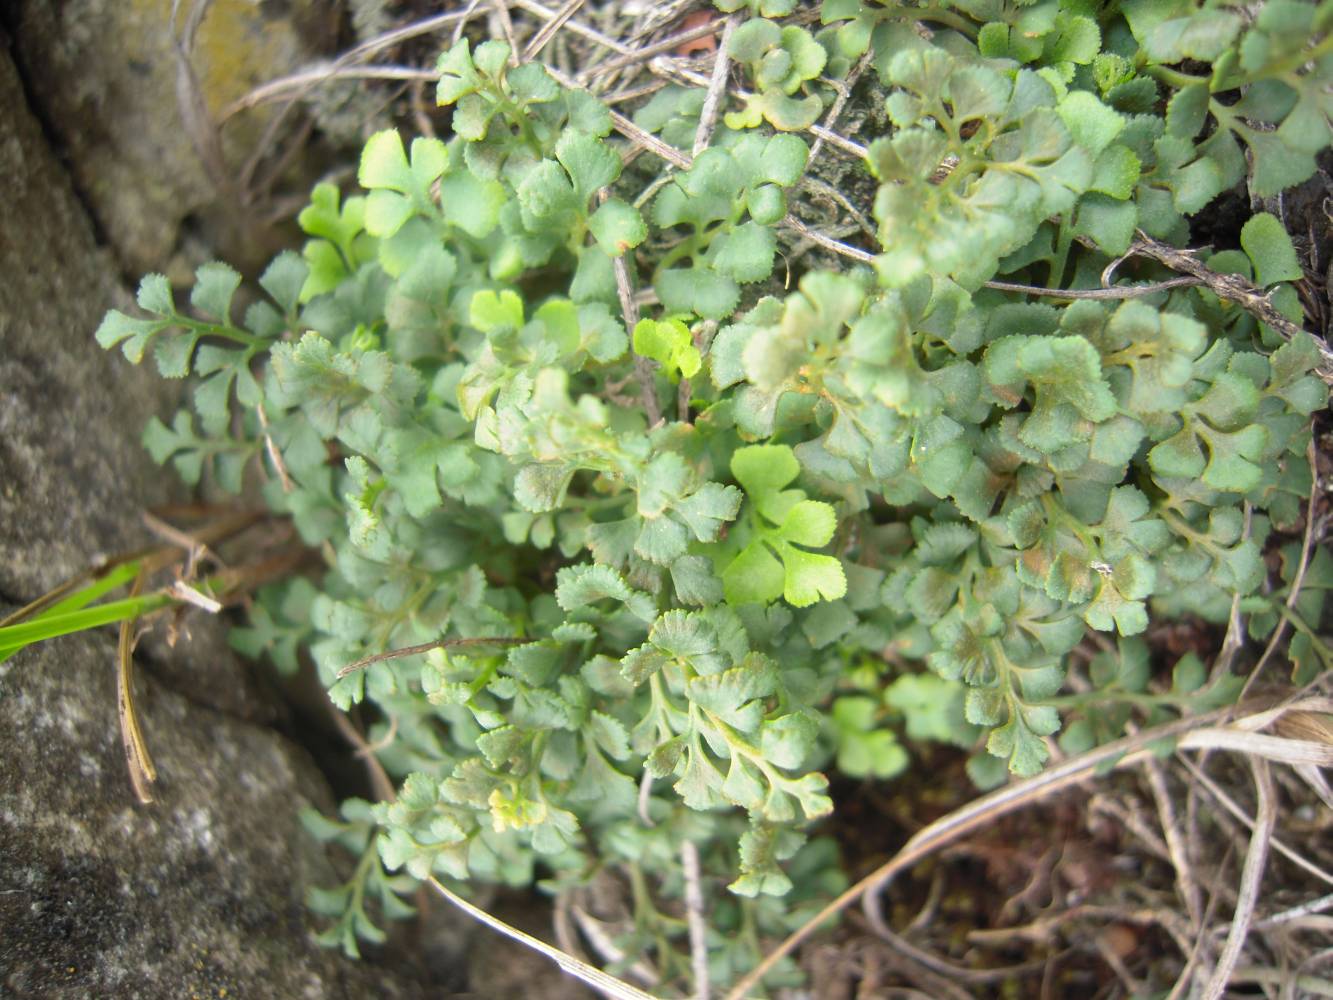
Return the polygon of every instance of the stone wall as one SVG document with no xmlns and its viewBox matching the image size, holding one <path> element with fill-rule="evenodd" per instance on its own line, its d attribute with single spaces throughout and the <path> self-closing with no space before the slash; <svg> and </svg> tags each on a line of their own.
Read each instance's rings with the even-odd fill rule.
<svg viewBox="0 0 1333 1000">
<path fill-rule="evenodd" d="M 265 221 L 265 207 L 243 181 L 245 164 L 257 149 L 278 149 L 298 131 L 300 115 L 286 117 L 272 136 L 265 133 L 281 106 L 270 105 L 222 120 L 225 109 L 256 86 L 296 70 L 328 52 L 336 40 L 341 4 L 334 0 L 182 0 L 173 24 L 173 0 L 13 0 L 7 18 L 19 67 L 28 85 L 30 101 L 70 168 L 76 186 L 127 275 L 165 269 L 175 280 L 188 281 L 192 253 L 216 254 L 241 266 L 257 266 L 274 251 L 278 237 Z M 190 13 L 205 10 L 188 50 L 189 75 L 184 75 L 177 47 L 185 47 Z"/>
<path fill-rule="evenodd" d="M 140 807 L 131 792 L 118 730 L 114 631 L 105 630 L 33 646 L 0 666 L 0 997 L 307 998 L 419 997 L 425 990 L 411 968 L 358 963 L 317 945 L 303 900 L 306 887 L 340 881 L 324 850 L 300 829 L 296 813 L 307 804 L 331 811 L 334 797 L 304 750 L 257 721 L 273 711 L 251 683 L 254 669 L 229 654 L 219 632 L 200 627 L 172 659 L 139 662 L 138 701 L 146 737 L 158 768 L 157 802 Z M 129 302 L 111 254 L 95 243 L 93 227 L 32 113 L 4 36 L 0 34 L 0 442 L 0 617 L 88 565 L 93 555 L 145 544 L 140 511 L 182 492 L 172 475 L 154 466 L 138 442 L 148 415 L 167 412 L 178 388 L 97 348 L 91 336 L 105 308 Z"/>
</svg>

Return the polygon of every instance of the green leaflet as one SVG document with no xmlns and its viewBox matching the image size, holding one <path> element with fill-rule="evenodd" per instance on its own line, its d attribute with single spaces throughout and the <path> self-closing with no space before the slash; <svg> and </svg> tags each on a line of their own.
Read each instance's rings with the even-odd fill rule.
<svg viewBox="0 0 1333 1000">
<path fill-rule="evenodd" d="M 687 226 L 691 234 L 659 262 L 654 281 L 664 304 L 670 312 L 691 313 L 710 319 L 723 319 L 734 309 L 740 294 L 740 285 L 760 280 L 772 273 L 777 246 L 770 203 L 780 190 L 790 186 L 802 175 L 808 153 L 805 142 L 793 135 L 781 134 L 768 137 L 748 133 L 727 147 L 712 147 L 700 153 L 689 170 L 664 187 L 653 201 L 652 220 L 658 227 Z"/>
<path fill-rule="evenodd" d="M 733 33 L 729 44 L 728 55 L 746 65 L 757 93 L 751 96 L 743 110 L 726 113 L 726 124 L 733 129 L 753 128 L 766 121 L 779 130 L 796 131 L 809 127 L 824 109 L 818 95 L 795 96 L 806 82 L 814 80 L 824 68 L 827 58 L 826 52 L 805 29 L 795 26 L 780 27 L 772 21 L 758 18 L 747 21 Z"/>
<path fill-rule="evenodd" d="M 635 352 L 656 361 L 664 366 L 673 382 L 681 377 L 690 378 L 699 372 L 701 361 L 699 351 L 694 347 L 689 330 L 681 320 L 669 318 L 661 321 L 645 319 L 636 324 L 633 336 L 633 344 Z"/>
<path fill-rule="evenodd" d="M 753 446 L 736 450 L 730 465 L 751 503 L 749 522 L 752 538 L 721 574 L 727 601 L 732 604 L 767 603 L 781 596 L 794 607 L 804 607 L 821 600 L 836 600 L 846 593 L 846 579 L 841 565 L 835 557 L 808 552 L 806 547 L 822 547 L 831 540 L 838 524 L 832 505 L 808 499 L 800 489 L 783 489 L 799 475 L 800 467 L 791 449 L 784 446 Z"/>
</svg>

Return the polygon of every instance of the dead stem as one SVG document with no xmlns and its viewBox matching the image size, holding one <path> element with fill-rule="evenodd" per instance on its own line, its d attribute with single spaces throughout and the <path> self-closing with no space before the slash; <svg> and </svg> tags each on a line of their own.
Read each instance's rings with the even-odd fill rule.
<svg viewBox="0 0 1333 1000">
<path fill-rule="evenodd" d="M 607 46 L 621 52 L 619 56 L 597 66 L 597 74 L 609 73 L 630 66 L 640 64 L 655 56 L 675 50 L 688 43 L 717 33 L 725 23 L 724 19 L 719 18 L 669 36 L 661 41 L 636 49 L 608 41 Z M 529 0 L 517 0 L 521 4 L 526 4 Z"/>
<path fill-rule="evenodd" d="M 1257 807 L 1252 839 L 1243 865 L 1240 891 L 1230 931 L 1212 976 L 1201 996 L 1205 1000 L 1218 1000 L 1223 994 L 1239 959 L 1250 928 L 1267 859 L 1269 847 L 1276 818 L 1276 809 L 1272 792 L 1272 781 L 1268 763 L 1263 757 L 1251 756 L 1249 760 L 1257 795 Z"/>
<path fill-rule="evenodd" d="M 229 201 L 240 203 L 223 153 L 219 126 L 211 115 L 191 59 L 197 33 L 213 0 L 195 0 L 178 35 L 175 29 L 179 16 L 181 0 L 173 0 L 170 16 L 173 55 L 176 65 L 176 98 L 182 124 L 209 179 L 217 191 Z"/>
<path fill-rule="evenodd" d="M 1252 830 L 1255 822 L 1218 784 L 1192 762 L 1182 757 L 1182 763 L 1186 766 L 1212 799 L 1220 805 L 1237 820 Z M 1326 872 L 1277 837 L 1272 837 L 1271 842 L 1272 848 L 1302 869 L 1329 885 L 1333 885 L 1333 873 Z"/>
<path fill-rule="evenodd" d="M 1333 893 L 1331 893 L 1272 915 L 1261 920 L 1252 925 L 1254 930 L 1267 930 L 1285 923 L 1303 919 L 1308 916 L 1321 913 L 1333 907 Z"/>
<path fill-rule="evenodd" d="M 1129 299 L 1157 293 L 1174 288 L 1198 285 L 1202 283 L 1198 278 L 1183 277 L 1143 285 L 1121 286 L 1092 289 L 1055 289 L 998 281 L 986 281 L 982 286 L 991 289 L 1044 297 L 1075 300 L 1114 300 Z"/>
<path fill-rule="evenodd" d="M 324 702 L 336 727 L 353 748 L 357 757 L 364 761 L 374 794 L 379 801 L 392 802 L 396 800 L 395 786 L 383 766 L 375 755 L 374 750 L 346 713 L 338 709 L 326 696 Z"/>
<path fill-rule="evenodd" d="M 437 31 L 441 28 L 472 17 L 472 9 L 463 11 L 456 11 L 431 17 L 394 29 L 358 45 L 331 62 L 310 67 L 297 73 L 271 81 L 253 89 L 224 108 L 219 117 L 219 124 L 223 124 L 238 112 L 284 97 L 289 90 L 297 90 L 291 101 L 298 100 L 313 87 L 333 77 L 345 68 L 367 60 L 377 53 L 407 40 Z"/>
<path fill-rule="evenodd" d="M 807 173 L 800 183 L 812 196 L 826 198 L 838 205 L 856 224 L 859 229 L 872 241 L 878 242 L 878 233 L 870 219 L 850 202 L 848 198 L 835 187 L 820 179 Z"/>
<path fill-rule="evenodd" d="M 1169 863 L 1171 859 L 1170 852 L 1165 842 L 1150 826 L 1138 808 L 1131 808 L 1114 796 L 1098 794 L 1091 797 L 1088 804 L 1089 814 L 1104 814 L 1108 815 L 1136 838 L 1147 851 L 1158 858 Z M 1136 807 L 1140 806 L 1137 796 L 1124 796 Z"/>
<path fill-rule="evenodd" d="M 506 0 L 494 0 L 492 7 L 499 22 L 506 42 L 509 47 L 509 66 L 516 67 L 519 63 L 519 47 Z"/>
<path fill-rule="evenodd" d="M 118 567 L 137 560 L 141 562 L 143 573 L 150 575 L 168 567 L 184 558 L 191 549 L 220 542 L 247 529 L 260 522 L 267 515 L 253 511 L 236 511 L 225 515 L 191 532 L 181 532 L 169 545 L 143 548 L 96 560 L 94 565 L 60 584 L 52 590 L 1 619 L 0 627 L 16 624 L 36 615 L 58 602 L 78 588 L 102 578 Z M 156 519 L 155 515 L 146 516 Z"/>
<path fill-rule="evenodd" d="M 1198 884 L 1194 878 L 1187 844 L 1182 836 L 1160 761 L 1154 758 L 1144 761 L 1143 770 L 1157 810 L 1160 823 L 1175 874 L 1178 891 L 1195 932 L 1201 927 L 1202 899 Z"/>
<path fill-rule="evenodd" d="M 695 998 L 699 1000 L 710 1000 L 711 992 L 708 959 L 708 925 L 705 915 L 698 850 L 692 841 L 683 839 L 680 849 L 682 868 L 685 885 L 685 901 Z"/>
<path fill-rule="evenodd" d="M 663 421 L 662 413 L 656 390 L 652 366 L 649 359 L 633 351 L 635 373 L 639 384 L 642 401 L 650 430 Z M 638 322 L 638 307 L 634 299 L 634 291 L 625 261 L 626 254 L 613 258 L 613 266 L 623 317 L 627 332 L 632 339 L 634 329 Z"/>
<path fill-rule="evenodd" d="M 851 96 L 852 90 L 865 70 L 873 61 L 874 48 L 867 50 L 849 72 L 846 81 L 824 80 L 834 87 L 838 95 L 831 106 L 823 124 L 823 128 L 826 134 L 831 134 L 840 116 Z M 825 134 L 819 134 L 812 145 L 806 164 L 807 171 L 821 151 L 826 140 Z"/>
<path fill-rule="evenodd" d="M 487 645 L 507 646 L 528 644 L 537 640 L 527 638 L 513 637 L 469 637 L 465 638 L 442 639 L 387 651 L 374 654 L 355 661 L 341 668 L 336 676 L 341 678 L 375 663 L 401 657 L 423 653 L 436 649 L 468 648 Z"/>
<path fill-rule="evenodd" d="M 461 40 L 464 30 L 480 5 L 481 0 L 469 0 L 468 6 L 459 16 L 451 37 L 451 44 L 456 44 Z"/>
<path fill-rule="evenodd" d="M 692 149 L 692 156 L 697 157 L 709 146 L 716 126 L 722 98 L 727 84 L 730 62 L 728 54 L 728 48 L 732 34 L 738 22 L 738 14 L 732 14 L 725 22 L 717 51 L 715 55 L 714 65 L 702 107 Z"/>
<path fill-rule="evenodd" d="M 471 917 L 507 937 L 541 954 L 555 962 L 562 970 L 602 993 L 618 1000 L 657 1000 L 653 996 L 592 966 L 585 962 L 528 934 L 490 914 L 454 893 L 432 876 L 426 879 L 435 891 Z"/>
<path fill-rule="evenodd" d="M 640 821 L 644 826 L 651 827 L 656 825 L 649 813 L 649 807 L 653 782 L 653 775 L 646 767 L 642 773 L 639 788 L 637 806 L 637 811 Z"/>
<path fill-rule="evenodd" d="M 990 969 L 971 969 L 948 960 L 915 945 L 891 929 L 882 921 L 867 919 L 872 931 L 893 949 L 905 957 L 955 982 L 977 985 L 1000 982 L 1032 972 L 1041 967 L 1044 960 Z"/>
<path fill-rule="evenodd" d="M 610 932 L 606 931 L 607 923 L 594 917 L 577 904 L 569 908 L 579 930 L 606 964 L 616 964 L 625 962 L 627 958 L 625 951 L 616 945 Z M 641 960 L 630 965 L 626 973 L 647 986 L 657 985 L 661 977 L 645 962 Z M 576 954 L 572 949 L 566 948 L 572 954 Z"/>
<path fill-rule="evenodd" d="M 118 649 L 117 694 L 118 716 L 122 743 L 126 756 L 131 785 L 139 802 L 146 805 L 154 801 L 151 786 L 156 780 L 156 771 L 143 734 L 134 702 L 133 687 L 133 656 L 135 628 L 138 618 L 123 620 L 119 627 Z M 131 597 L 137 596 L 142 592 L 146 574 L 141 571 L 136 577 L 129 592 Z"/>
<path fill-rule="evenodd" d="M 1181 250 L 1159 241 L 1140 231 L 1129 251 L 1129 255 L 1138 254 L 1150 257 L 1170 269 L 1196 278 L 1220 298 L 1235 303 L 1288 340 L 1303 332 L 1301 327 L 1284 316 L 1272 305 L 1270 294 L 1259 289 L 1251 282 L 1240 275 L 1219 273 L 1212 270 L 1190 250 Z M 1333 380 L 1333 350 L 1312 336 L 1323 361 L 1321 375 L 1327 380 Z"/>
<path fill-rule="evenodd" d="M 874 261 L 875 255 L 832 238 L 813 229 L 790 213 L 781 221 L 782 225 L 792 230 L 808 240 L 830 251 L 861 263 L 870 263 Z"/>
<path fill-rule="evenodd" d="M 533 0 L 514 0 L 514 6 L 542 18 L 549 25 L 556 22 L 563 14 L 564 19 L 563 26 L 569 31 L 602 46 L 622 54 L 630 54 L 633 50 L 614 39 L 577 21 L 570 19 L 581 2 L 568 2 L 558 11 L 554 11 Z M 607 67 L 604 65 L 598 69 L 599 73 L 607 71 Z M 571 8 L 566 14 L 564 8 Z"/>
<path fill-rule="evenodd" d="M 521 61 L 526 62 L 531 61 L 536 58 L 555 35 L 570 19 L 583 4 L 585 0 L 566 0 L 559 10 L 555 12 L 529 41 L 522 54 Z"/>
</svg>

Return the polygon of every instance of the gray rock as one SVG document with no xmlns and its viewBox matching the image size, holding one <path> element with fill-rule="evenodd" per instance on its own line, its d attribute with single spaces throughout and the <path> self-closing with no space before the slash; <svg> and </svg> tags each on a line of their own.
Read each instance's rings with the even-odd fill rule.
<svg viewBox="0 0 1333 1000">
<path fill-rule="evenodd" d="M 155 465 L 138 441 L 142 429 L 152 414 L 170 417 L 181 387 L 158 378 L 149 364 L 140 369 L 97 347 L 91 336 L 109 304 L 130 308 L 130 297 L 119 283 L 111 254 L 97 247 L 90 224 L 64 170 L 49 149 L 38 122 L 27 111 L 18 75 L 7 55 L 0 55 L 0 180 L 5 209 L 0 220 L 0 370 L 0 599 L 25 604 L 90 566 L 97 556 L 129 551 L 154 542 L 140 520 L 144 509 L 186 497 L 174 474 Z M 195 617 L 188 637 L 177 650 L 154 649 L 163 677 L 198 700 L 246 716 L 266 715 L 248 668 L 227 653 L 219 621 Z M 210 669 L 201 672 L 191 654 L 210 650 Z"/>
<path fill-rule="evenodd" d="M 417 997 L 422 990 L 410 979 L 321 948 L 314 942 L 302 896 L 306 885 L 338 883 L 324 850 L 300 828 L 296 813 L 302 806 L 332 807 L 326 787 L 306 755 L 272 731 L 193 704 L 143 677 L 139 701 L 145 732 L 158 772 L 154 804 L 138 806 L 129 788 L 117 724 L 114 643 L 109 636 L 83 634 L 28 648 L 0 666 L 0 700 L 5 718 L 0 738 L 0 928 L 0 996 L 22 998 L 247 997 L 266 998 Z"/>
<path fill-rule="evenodd" d="M 249 687 L 247 669 L 197 626 L 196 644 L 138 670 L 142 724 L 159 773 L 155 803 L 139 807 L 130 791 L 117 723 L 114 637 L 106 630 L 31 647 L 0 665 L 0 998 L 210 997 L 301 998 L 419 997 L 423 990 L 413 972 L 354 962 L 316 945 L 303 900 L 306 887 L 340 882 L 322 848 L 300 829 L 296 814 L 305 804 L 331 810 L 333 796 L 305 752 L 273 731 L 238 716 L 262 714 L 265 704 Z M 166 410 L 173 387 L 97 348 L 90 337 L 106 305 L 126 302 L 109 255 L 98 249 L 70 184 L 26 106 L 19 80 L 0 34 L 0 294 L 0 617 L 88 565 L 91 556 L 144 544 L 139 510 L 181 492 L 173 473 L 156 468 L 137 442 L 147 416 Z"/>
<path fill-rule="evenodd" d="M 0 998 L 416 998 L 427 983 L 472 979 L 475 998 L 590 995 L 544 959 L 459 918 L 437 900 L 413 950 L 427 970 L 353 961 L 317 945 L 303 899 L 307 887 L 342 881 L 323 849 L 301 829 L 296 815 L 306 804 L 331 812 L 334 797 L 304 751 L 263 724 L 276 710 L 254 684 L 254 670 L 227 652 L 222 621 L 197 615 L 175 649 L 147 640 L 138 654 L 139 715 L 159 776 L 152 805 L 139 806 L 130 788 L 117 723 L 114 637 L 110 630 L 60 639 L 23 651 L 0 668 Z M 133 549 L 151 540 L 139 519 L 144 509 L 187 496 L 172 471 L 156 467 L 138 442 L 147 419 L 172 413 L 181 388 L 96 347 L 91 336 L 107 307 L 133 308 L 111 252 L 98 244 L 86 210 L 35 117 L 0 30 L 0 455 L 0 617 L 89 566 L 95 556 Z M 16 6 L 30 81 L 39 60 L 67 91 L 38 93 L 76 172 L 93 187 L 79 186 L 129 267 L 158 266 L 177 241 L 180 214 L 206 195 L 195 173 L 165 180 L 183 139 L 139 118 L 149 96 L 98 85 L 103 74 L 142 71 L 96 25 L 166 14 L 170 1 L 22 0 Z M 217 1 L 217 8 L 265 12 L 316 5 Z M 547 917 L 521 907 L 505 915 L 541 934 Z M 78 135 L 83 113 L 119 134 Z M 53 51 L 33 42 L 64 24 L 67 35 Z M 149 129 L 138 147 L 135 129 Z"/>
<path fill-rule="evenodd" d="M 184 2 L 173 25 L 171 0 L 15 0 L 8 15 L 18 58 L 34 105 L 69 162 L 76 185 L 128 274 L 164 269 L 177 281 L 188 278 L 190 252 L 170 260 L 193 236 L 205 253 L 214 252 L 239 265 L 256 265 L 274 250 L 257 207 L 235 181 L 254 151 L 275 146 L 266 129 L 280 106 L 270 105 L 221 121 L 226 107 L 258 86 L 318 59 L 337 36 L 339 0 L 211 0 L 188 53 L 201 99 L 193 103 L 178 96 L 180 76 L 176 45 L 197 2 Z M 275 137 L 285 141 L 297 130 L 294 118 Z"/>
</svg>

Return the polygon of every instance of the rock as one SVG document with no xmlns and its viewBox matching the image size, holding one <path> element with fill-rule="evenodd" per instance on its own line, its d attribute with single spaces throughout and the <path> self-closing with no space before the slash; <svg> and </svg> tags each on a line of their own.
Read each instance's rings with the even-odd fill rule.
<svg viewBox="0 0 1333 1000">
<path fill-rule="evenodd" d="M 303 899 L 304 887 L 339 883 L 322 847 L 301 829 L 296 812 L 307 804 L 329 810 L 333 802 L 305 753 L 267 729 L 201 707 L 143 677 L 138 705 L 159 776 L 152 805 L 138 806 L 130 790 L 117 725 L 114 640 L 103 634 L 83 634 L 31 647 L 0 665 L 0 698 L 6 720 L 0 735 L 0 878 L 0 996 L 35 998 L 173 997 L 342 998 L 423 996 L 414 980 L 322 948 L 314 941 Z"/>
<path fill-rule="evenodd" d="M 27 112 L 19 79 L 7 55 L 0 55 L 0 176 L 4 177 L 5 210 L 0 220 L 0 398 L 0 598 L 21 606 L 90 566 L 96 556 L 134 550 L 153 541 L 140 520 L 143 510 L 186 495 L 173 474 L 156 466 L 138 441 L 150 415 L 170 416 L 181 388 L 157 377 L 149 364 L 139 368 L 96 346 L 92 336 L 108 304 L 129 308 L 131 298 L 119 284 L 112 256 L 95 245 L 92 228 L 65 171 L 50 152 L 37 121 Z M 208 704 L 251 717 L 273 714 L 258 700 L 249 668 L 227 653 L 220 621 L 196 615 L 188 638 L 175 650 L 155 649 L 163 678 Z M 209 670 L 200 671 L 191 650 L 211 650 Z"/>
<path fill-rule="evenodd" d="M 147 643 L 138 654 L 138 708 L 159 776 L 152 805 L 138 806 L 130 788 L 117 720 L 114 635 L 110 629 L 42 643 L 0 665 L 0 998 L 402 998 L 447 996 L 438 984 L 463 981 L 473 969 L 475 998 L 589 995 L 548 962 L 454 914 L 437 900 L 420 945 L 357 963 L 317 945 L 304 898 L 307 888 L 341 882 L 324 849 L 299 826 L 298 811 L 309 804 L 331 813 L 335 798 L 304 750 L 263 724 L 275 710 L 252 681 L 255 670 L 227 652 L 222 621 L 195 615 L 190 638 L 171 650 Z M 174 411 L 181 387 L 96 346 L 91 336 L 107 307 L 132 308 L 111 251 L 101 247 L 68 174 L 50 150 L 0 30 L 0 274 L 0 617 L 89 566 L 96 554 L 128 551 L 152 540 L 139 520 L 143 509 L 187 496 L 173 472 L 156 467 L 138 441 L 147 419 Z M 135 162 L 118 146 L 97 153 L 96 139 L 65 135 L 76 172 L 90 178 L 103 163 L 145 220 L 166 203 L 182 207 L 198 192 L 186 176 L 172 194 L 140 193 Z M 111 94 L 96 81 L 117 49 L 89 25 L 77 23 L 79 43 L 61 63 L 89 94 Z M 151 3 L 35 2 L 18 4 L 29 34 L 53 19 L 128 17 Z M 157 254 L 171 238 L 143 230 L 116 237 L 126 257 Z M 546 931 L 546 917 L 520 911 L 506 916 Z M 306 5 L 246 1 L 251 12 Z"/>
<path fill-rule="evenodd" d="M 263 716 L 267 703 L 251 690 L 249 669 L 229 654 L 219 633 L 195 626 L 196 641 L 138 671 L 143 732 L 159 771 L 155 804 L 138 806 L 130 791 L 117 721 L 114 636 L 107 630 L 60 639 L 21 651 L 0 666 L 0 997 L 46 998 L 169 997 L 345 998 L 422 996 L 415 972 L 359 963 L 317 946 L 303 902 L 306 887 L 339 882 L 323 848 L 301 829 L 296 814 L 306 804 L 330 811 L 334 797 L 304 751 L 274 731 L 239 716 Z M 156 468 L 137 441 L 148 415 L 168 411 L 174 387 L 96 347 L 91 334 L 108 303 L 128 304 L 109 253 L 96 248 L 92 228 L 26 104 L 15 68 L 0 34 L 0 163 L 5 209 L 0 218 L 0 511 L 0 617 L 87 566 L 93 553 L 130 549 L 147 541 L 138 517 L 144 506 L 183 494 L 172 472 Z"/>
<path fill-rule="evenodd" d="M 76 185 L 128 274 L 164 269 L 176 280 L 186 280 L 191 263 L 184 254 L 168 265 L 183 240 L 195 236 L 212 251 L 240 266 L 256 265 L 273 251 L 255 208 L 241 195 L 226 195 L 218 179 L 234 180 L 257 147 L 273 143 L 264 131 L 280 107 L 272 104 L 237 116 L 219 127 L 220 155 L 201 159 L 191 129 L 207 120 L 219 123 L 223 109 L 255 87 L 307 64 L 326 51 L 336 37 L 340 6 L 337 0 L 211 0 L 189 54 L 207 115 L 182 114 L 175 43 L 200 0 L 183 2 L 173 27 L 173 0 L 18 0 L 9 16 L 18 59 L 34 106 L 70 163 Z M 275 134 L 285 140 L 297 126 L 291 118 L 286 130 Z"/>
</svg>

